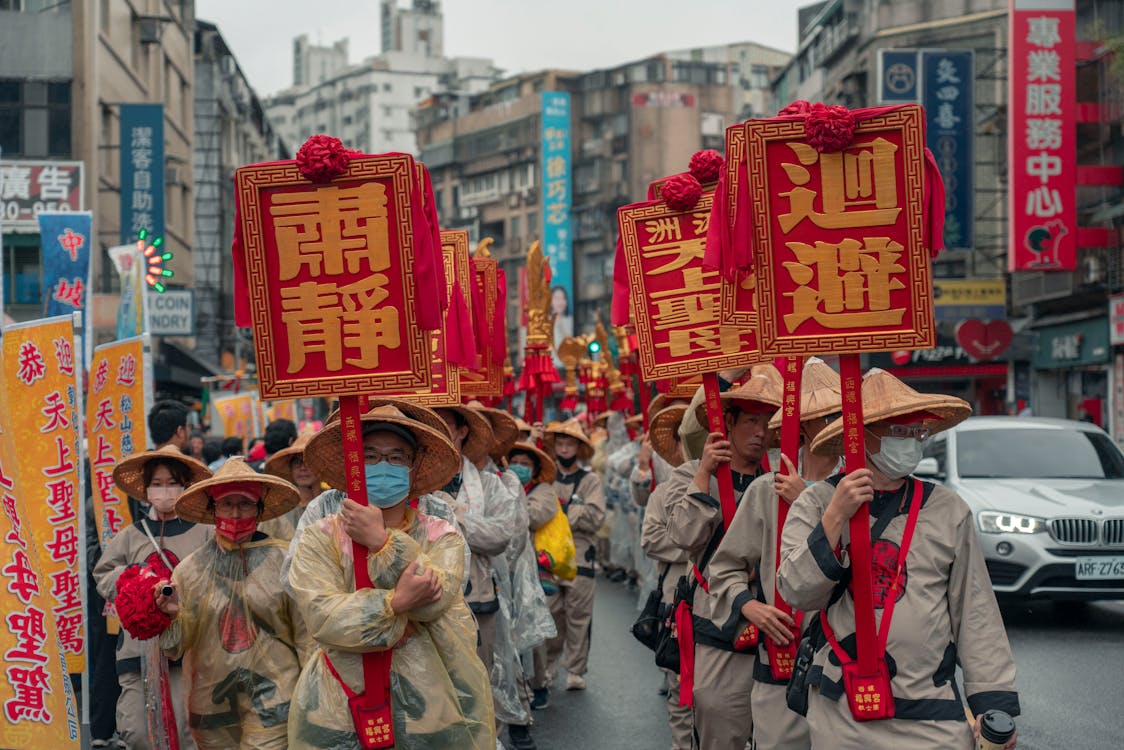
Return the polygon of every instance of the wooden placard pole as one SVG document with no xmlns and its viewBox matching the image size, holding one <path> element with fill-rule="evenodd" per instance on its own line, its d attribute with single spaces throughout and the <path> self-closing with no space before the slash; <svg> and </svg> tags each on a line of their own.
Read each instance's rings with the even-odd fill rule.
<svg viewBox="0 0 1124 750">
<path fill-rule="evenodd" d="M 702 376 L 704 389 L 708 428 L 708 432 L 722 434 L 725 438 L 726 434 L 717 373 L 706 373 Z M 733 519 L 736 510 L 731 465 L 726 462 L 718 465 L 716 476 L 719 489 L 719 496 L 724 528 L 728 529 Z"/>
<path fill-rule="evenodd" d="M 871 569 L 871 550 L 869 505 L 864 503 L 849 521 L 849 551 L 852 573 L 850 586 L 854 601 L 855 611 L 857 663 L 861 674 L 867 675 L 876 672 L 878 656 Z M 846 472 L 850 473 L 866 467 L 865 456 L 865 436 L 861 393 L 862 377 L 859 354 L 847 354 L 839 356 L 843 404 L 842 416 L 843 422 Z"/>
<path fill-rule="evenodd" d="M 791 462 L 795 470 L 799 470 L 801 408 L 801 393 L 804 358 L 799 355 L 778 360 L 784 377 L 781 430 L 781 451 Z M 775 679 L 786 679 L 791 676 L 802 626 L 802 613 L 798 612 L 794 615 L 791 607 L 782 597 L 774 582 L 774 605 L 783 612 L 793 617 L 792 640 L 787 647 L 782 647 L 767 637 L 766 646 L 772 673 Z M 781 553 L 781 540 L 790 505 L 787 499 L 778 494 L 776 536 L 775 569 L 779 569 Z M 786 463 L 782 460 L 776 470 L 781 475 L 790 474 Z"/>
</svg>

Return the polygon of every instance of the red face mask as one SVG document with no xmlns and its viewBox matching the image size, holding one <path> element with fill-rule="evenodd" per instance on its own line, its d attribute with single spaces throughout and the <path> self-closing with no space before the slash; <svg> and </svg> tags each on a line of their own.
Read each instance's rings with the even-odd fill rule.
<svg viewBox="0 0 1124 750">
<path fill-rule="evenodd" d="M 221 536 L 233 542 L 242 542 L 252 536 L 258 525 L 258 519 L 255 515 L 250 517 L 237 519 L 216 517 L 216 533 Z"/>
</svg>

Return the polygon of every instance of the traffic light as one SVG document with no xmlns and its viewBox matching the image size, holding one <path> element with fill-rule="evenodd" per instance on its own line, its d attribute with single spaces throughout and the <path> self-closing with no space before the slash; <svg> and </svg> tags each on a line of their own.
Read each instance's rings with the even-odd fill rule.
<svg viewBox="0 0 1124 750">
<path fill-rule="evenodd" d="M 591 355 L 596 355 L 600 352 L 601 344 L 596 340 L 592 340 L 589 344 L 588 348 Z"/>
</svg>

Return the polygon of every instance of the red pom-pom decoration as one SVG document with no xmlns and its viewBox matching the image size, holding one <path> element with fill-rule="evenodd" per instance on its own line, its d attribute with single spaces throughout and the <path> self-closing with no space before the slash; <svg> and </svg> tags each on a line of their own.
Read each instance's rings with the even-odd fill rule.
<svg viewBox="0 0 1124 750">
<path fill-rule="evenodd" d="M 806 100 L 796 100 L 785 107 L 778 112 L 778 116 L 802 116 L 807 114 L 812 105 Z"/>
<path fill-rule="evenodd" d="M 158 636 L 171 624 L 171 618 L 156 607 L 154 587 L 161 579 L 149 567 L 140 565 L 130 565 L 122 572 L 116 583 L 117 594 L 114 602 L 117 615 L 126 631 L 137 640 L 146 640 Z"/>
<path fill-rule="evenodd" d="M 717 181 L 725 160 L 716 150 L 710 149 L 696 151 L 689 161 L 689 172 L 702 184 L 709 184 Z"/>
<path fill-rule="evenodd" d="M 328 182 L 346 172 L 351 158 L 359 153 L 345 148 L 340 140 L 334 137 L 319 134 L 310 137 L 296 154 L 296 162 L 301 175 L 311 181 L 319 183 Z"/>
<path fill-rule="evenodd" d="M 702 195 L 702 187 L 698 179 L 689 173 L 675 175 L 667 179 L 663 186 L 662 193 L 663 200 L 668 207 L 676 211 L 686 211 L 694 208 Z"/>
<path fill-rule="evenodd" d="M 806 117 L 806 141 L 820 152 L 834 152 L 844 149 L 852 143 L 854 136 L 855 121 L 851 111 L 840 105 L 828 106 L 821 103 L 817 103 L 812 105 Z"/>
</svg>

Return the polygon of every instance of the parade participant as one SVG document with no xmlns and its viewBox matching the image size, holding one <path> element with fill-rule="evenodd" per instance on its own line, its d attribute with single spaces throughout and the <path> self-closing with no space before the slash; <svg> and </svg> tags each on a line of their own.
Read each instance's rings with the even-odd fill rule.
<svg viewBox="0 0 1124 750">
<path fill-rule="evenodd" d="M 518 442 L 527 442 L 532 440 L 532 434 L 533 426 L 517 416 L 514 418 L 519 431 Z"/>
<path fill-rule="evenodd" d="M 778 573 L 778 591 L 795 609 L 823 610 L 811 632 L 816 652 L 808 677 L 807 715 L 812 747 L 863 747 L 871 750 L 975 748 L 972 731 L 955 682 L 957 665 L 963 670 L 965 694 L 971 711 L 977 718 L 991 708 L 1019 714 L 1013 659 L 978 540 L 972 512 L 962 499 L 949 489 L 910 476 L 921 458 L 921 441 L 964 420 L 972 410 L 966 402 L 952 396 L 918 393 L 884 371 L 872 368 L 861 385 L 867 466 L 807 487 L 792 506 L 782 536 L 782 557 Z M 869 503 L 872 542 L 871 559 L 875 608 L 883 609 L 873 645 L 882 676 L 877 705 L 893 718 L 857 721 L 853 713 L 871 708 L 846 675 L 856 662 L 855 603 L 849 592 L 849 520 L 864 503 Z M 824 427 L 811 446 L 813 452 L 828 455 L 842 451 L 843 419 Z"/>
<path fill-rule="evenodd" d="M 646 507 L 651 493 L 656 486 L 670 478 L 672 472 L 683 460 L 681 444 L 678 449 L 680 457 L 674 466 L 665 460 L 659 452 L 654 450 L 652 430 L 656 415 L 670 406 L 686 406 L 689 402 L 685 399 L 669 399 L 665 394 L 659 394 L 651 400 L 648 410 L 650 427 L 648 435 L 641 441 L 635 466 L 630 477 L 630 490 L 633 503 L 640 508 Z M 682 420 L 681 416 L 674 423 L 678 431 Z M 677 433 L 673 441 L 679 443 L 679 437 Z"/>
<path fill-rule="evenodd" d="M 187 452 L 189 431 L 188 426 L 188 408 L 179 401 L 163 400 L 157 402 L 148 413 L 147 420 L 149 431 L 149 437 L 157 450 L 169 444 L 182 452 Z"/>
<path fill-rule="evenodd" d="M 640 446 L 634 439 L 623 415 L 618 412 L 606 413 L 604 425 L 609 435 L 606 445 L 606 458 L 604 481 L 608 524 L 610 531 L 609 537 L 598 550 L 598 557 L 609 580 L 616 582 L 628 580 L 631 585 L 635 585 L 637 576 L 632 547 L 633 529 L 638 526 L 638 515 L 631 501 L 631 485 L 630 480 Z"/>
<path fill-rule="evenodd" d="M 792 631 L 797 629 L 793 616 L 777 608 L 775 584 L 778 541 L 778 493 L 791 504 L 809 483 L 825 480 L 839 469 L 839 456 L 811 454 L 809 446 L 830 419 L 838 416 L 842 408 L 839 375 L 817 357 L 805 361 L 801 382 L 800 428 L 801 450 L 797 459 L 799 474 L 787 455 L 780 457 L 789 474 L 767 473 L 754 480 L 740 502 L 730 526 L 709 563 L 707 574 L 715 619 L 733 623 L 734 630 L 741 633 L 751 622 L 759 631 L 757 654 L 752 671 L 751 702 L 754 740 L 758 747 L 780 750 L 808 750 L 810 744 L 806 719 L 787 709 L 786 696 L 787 675 L 773 674 L 766 639 L 782 647 L 799 645 Z M 781 426 L 780 411 L 768 425 L 774 431 Z M 737 675 L 726 673 L 722 677 L 732 679 Z M 807 615 L 797 615 L 802 625 Z"/>
<path fill-rule="evenodd" d="M 251 449 L 250 462 L 251 467 L 260 472 L 265 471 L 265 463 L 276 453 L 292 445 L 296 440 L 298 436 L 296 424 L 288 419 L 277 419 L 267 424 L 263 438 L 264 455 L 258 456 Z"/>
<path fill-rule="evenodd" d="M 566 513 L 574 538 L 578 562 L 577 577 L 572 581 L 559 581 L 559 593 L 551 597 L 550 606 L 559 635 L 546 644 L 545 653 L 536 655 L 534 689 L 550 688 L 558 662 L 564 651 L 563 665 L 567 672 L 566 690 L 584 690 L 590 642 L 591 623 L 595 588 L 594 567 L 596 561 L 596 534 L 605 517 L 605 503 L 601 479 L 589 467 L 581 465 L 592 457 L 594 447 L 575 418 L 562 423 L 553 423 L 545 429 L 544 450 L 555 457 L 558 472 L 554 489 Z"/>
<path fill-rule="evenodd" d="M 304 451 L 311 438 L 311 435 L 300 435 L 293 444 L 277 452 L 267 460 L 264 466 L 265 473 L 278 477 L 294 485 L 297 489 L 299 496 L 299 503 L 284 514 L 262 524 L 259 528 L 273 538 L 288 542 L 292 539 L 301 517 L 311 501 L 321 494 L 323 490 L 321 481 L 304 462 Z"/>
<path fill-rule="evenodd" d="M 761 462 L 773 438 L 767 422 L 781 405 L 783 382 L 779 372 L 771 365 L 757 366 L 745 384 L 721 394 L 727 438 L 716 432 L 707 436 L 701 460 L 687 461 L 676 469 L 668 483 L 667 521 L 670 540 L 688 554 L 696 580 L 708 576 L 708 563 L 724 532 L 716 473 L 720 463 L 730 463 L 735 495 L 739 500 L 752 481 L 761 474 Z M 687 664 L 681 672 L 685 702 L 693 701 L 695 726 L 701 750 L 744 750 L 753 730 L 750 697 L 756 637 L 751 628 L 737 629 L 738 619 L 718 610 L 713 596 L 708 593 L 709 584 L 699 583 L 693 597 L 694 671 Z M 705 405 L 700 403 L 694 416 L 698 424 L 706 424 Z M 690 648 L 681 637 L 681 649 Z"/>
<path fill-rule="evenodd" d="M 283 480 L 256 472 L 243 459 L 232 458 L 212 477 L 194 485 L 177 499 L 176 511 L 183 519 L 216 527 L 213 536 L 172 571 L 170 595 L 164 588 L 170 581 L 163 580 L 152 589 L 158 608 L 173 619 L 159 641 L 169 658 L 184 658 L 188 684 L 186 704 L 194 740 L 200 749 L 239 748 L 247 749 L 286 748 L 291 689 L 300 673 L 301 659 L 311 651 L 311 642 L 289 598 L 281 590 L 280 570 L 286 544 L 261 533 L 257 524 L 285 513 L 299 501 L 295 487 Z"/>
<path fill-rule="evenodd" d="M 295 688 L 289 724 L 289 747 L 293 750 L 359 747 L 347 696 L 365 693 L 361 653 L 393 648 L 390 691 L 396 748 L 400 750 L 495 749 L 496 739 L 489 676 L 476 653 L 477 631 L 462 593 L 465 542 L 452 524 L 409 507 L 409 500 L 439 490 L 464 464 L 445 433 L 410 418 L 392 404 L 374 407 L 361 417 L 369 504 L 365 506 L 344 498 L 339 511 L 306 526 L 296 541 L 288 576 L 289 586 L 319 648 L 306 663 Z M 306 448 L 305 457 L 314 471 L 341 494 L 346 487 L 341 426 L 338 421 L 327 423 Z M 374 589 L 354 590 L 353 540 L 370 549 L 366 560 Z"/>
<path fill-rule="evenodd" d="M 645 512 L 641 532 L 641 545 L 644 551 L 658 566 L 658 582 L 662 595 L 662 603 L 668 610 L 672 606 L 677 582 L 688 573 L 688 555 L 671 541 L 667 526 L 667 484 L 661 481 L 655 489 L 644 495 Z M 684 402 L 661 409 L 651 418 L 648 444 L 655 453 L 655 458 L 673 470 L 684 462 L 678 432 L 681 421 L 688 408 Z M 680 705 L 679 674 L 665 669 L 667 684 L 667 705 L 673 750 L 692 750 L 694 731 L 692 709 Z"/>
<path fill-rule="evenodd" d="M 161 579 L 169 576 L 168 563 L 174 568 L 212 537 L 211 528 L 177 517 L 176 501 L 184 489 L 211 476 L 207 468 L 184 454 L 170 441 L 161 449 L 130 455 L 114 468 L 114 481 L 129 497 L 145 499 L 151 507 L 149 513 L 137 515 L 133 523 L 117 533 L 107 545 L 93 572 L 99 594 L 110 603 L 116 599 L 118 580 L 129 565 L 145 566 Z M 117 637 L 116 672 L 121 691 L 117 704 L 116 720 L 118 732 L 129 750 L 149 750 L 150 745 L 142 662 L 146 658 L 164 658 L 155 648 L 149 655 L 144 644 L 131 636 L 126 628 L 122 628 Z M 193 746 L 184 705 L 183 672 L 178 660 L 168 665 L 169 684 L 174 702 L 181 750 Z M 158 695 L 155 686 L 150 686 L 149 700 Z M 147 665 L 150 675 L 159 673 L 152 665 Z"/>
<path fill-rule="evenodd" d="M 231 458 L 243 455 L 244 446 L 244 442 L 242 438 L 237 436 L 230 436 L 223 439 L 221 445 L 221 457 L 209 464 L 209 469 L 213 472 L 217 471 L 225 462 Z"/>
<path fill-rule="evenodd" d="M 190 456 L 196 460 L 202 462 L 205 442 L 205 435 L 201 432 L 196 431 L 191 433 L 187 451 Z"/>
<path fill-rule="evenodd" d="M 517 497 L 506 488 L 495 473 L 478 471 L 476 464 L 487 459 L 495 440 L 488 420 L 477 411 L 466 406 L 456 405 L 434 409 L 445 422 L 454 446 L 461 455 L 462 469 L 441 489 L 452 498 L 458 525 L 471 553 L 469 573 L 465 589 L 465 599 L 476 618 L 479 630 L 478 654 L 491 677 L 497 715 L 503 720 L 519 716 L 519 704 L 515 676 L 505 669 L 495 670 L 497 640 L 505 640 L 510 623 L 501 612 L 500 594 L 495 558 L 502 556 L 516 531 L 518 512 Z M 501 667 L 507 666 L 501 654 Z"/>
</svg>

